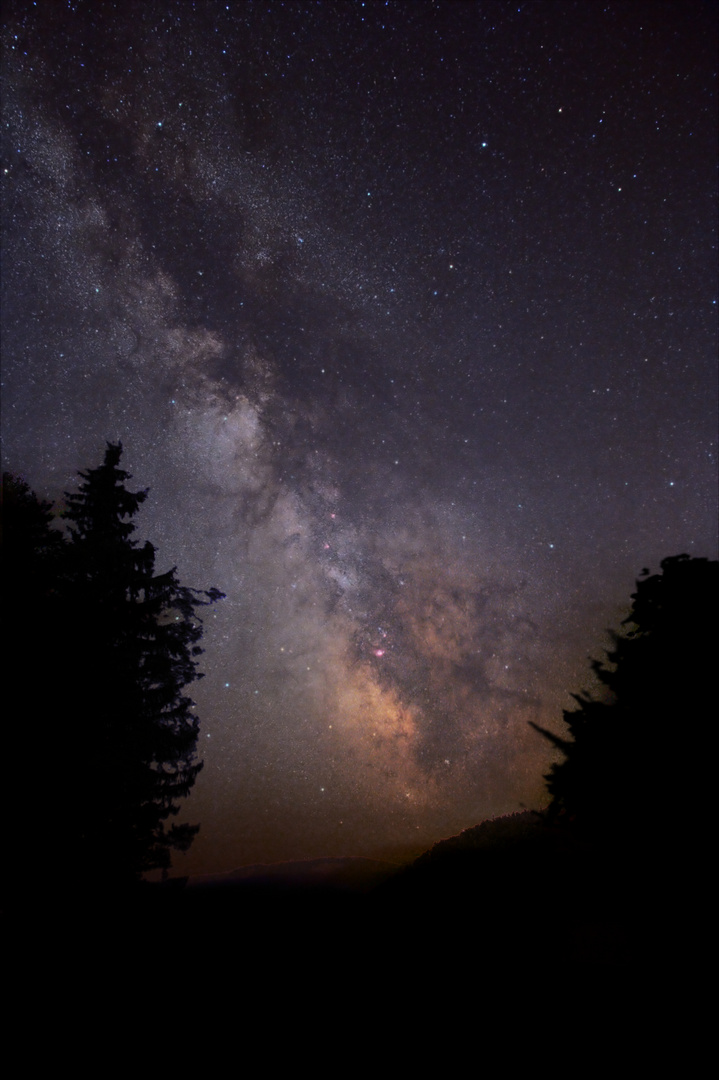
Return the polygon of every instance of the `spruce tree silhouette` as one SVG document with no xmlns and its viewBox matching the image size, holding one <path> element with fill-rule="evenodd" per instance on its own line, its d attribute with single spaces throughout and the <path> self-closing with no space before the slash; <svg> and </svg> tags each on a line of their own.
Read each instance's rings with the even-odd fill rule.
<svg viewBox="0 0 719 1080">
<path fill-rule="evenodd" d="M 187 850 L 200 826 L 167 824 L 191 789 L 203 764 L 195 758 L 200 723 L 183 688 L 203 675 L 196 670 L 203 627 L 197 610 L 222 598 L 218 590 L 199 591 L 182 585 L 175 569 L 155 575 L 155 547 L 148 542 L 141 546 L 133 539 L 135 515 L 147 496 L 147 491 L 131 492 L 125 484 L 132 477 L 119 467 L 123 445 L 108 443 L 103 464 L 82 474 L 78 493 L 66 493 L 67 540 L 49 528 L 49 505 L 25 506 L 24 518 L 35 520 L 35 540 L 27 526 L 16 559 L 48 567 L 48 547 L 54 560 L 41 588 L 46 629 L 30 652 L 44 701 L 34 703 L 38 742 L 33 751 L 43 792 L 26 815 L 18 814 L 25 840 L 43 817 L 40 850 L 33 853 L 53 876 L 80 885 L 114 887 L 137 882 L 147 870 L 169 868 L 172 850 Z M 22 598 L 17 596 L 13 611 L 22 610 Z"/>
<path fill-rule="evenodd" d="M 551 797 L 550 816 L 571 826 L 582 837 L 633 858 L 640 849 L 647 855 L 671 847 L 682 819 L 681 811 L 697 806 L 697 768 L 678 756 L 679 732 L 712 716 L 715 705 L 716 621 L 712 612 L 719 593 L 719 562 L 681 555 L 662 560 L 661 573 L 650 577 L 648 569 L 643 571 L 623 633 L 613 634 L 614 646 L 607 654 L 608 664 L 594 660 L 591 665 L 603 691 L 596 697 L 586 692 L 574 696 L 579 708 L 564 713 L 571 738 L 565 740 L 534 724 L 535 728 L 563 752 L 564 760 L 554 765 L 546 777 Z M 647 822 L 660 815 L 662 828 L 647 827 Z"/>
<path fill-rule="evenodd" d="M 61 533 L 50 526 L 53 517 L 51 504 L 39 500 L 24 480 L 5 472 L 2 487 L 2 555 L 0 580 L 3 618 L 3 672 L 6 776 L 2 788 L 2 820 L 6 823 L 3 895 L 8 896 L 12 888 L 25 889 L 31 877 L 48 873 L 48 850 L 52 845 L 52 823 L 62 791 L 62 747 L 66 739 L 60 735 L 58 689 L 64 679 L 58 660 L 63 624 L 59 583 L 64 571 L 67 546 Z"/>
<path fill-rule="evenodd" d="M 19 677 L 33 662 L 28 658 L 37 651 L 38 642 L 49 632 L 48 620 L 66 546 L 61 533 L 51 527 L 53 516 L 51 504 L 38 499 L 24 480 L 4 472 L 2 486 L 2 547 L 1 600 L 8 633 L 4 648 L 5 673 L 12 673 L 15 685 L 27 687 L 27 680 Z"/>
<path fill-rule="evenodd" d="M 188 795 L 203 764 L 195 760 L 199 723 L 183 687 L 201 677 L 196 665 L 203 628 L 196 609 L 221 599 L 218 590 L 200 591 L 181 586 L 175 569 L 155 576 L 155 548 L 148 542 L 140 547 L 132 538 L 135 528 L 132 519 L 147 496 L 147 491 L 131 492 L 124 486 L 131 477 L 119 467 L 123 446 L 108 444 L 103 464 L 83 474 L 78 494 L 66 493 L 67 507 L 63 517 L 70 523 L 69 578 L 72 584 L 75 609 L 73 637 L 79 645 L 78 666 L 84 675 L 76 681 L 74 703 L 80 718 L 73 758 L 79 799 L 72 800 L 69 823 L 76 865 L 107 881 L 135 880 L 146 870 L 169 867 L 172 849 L 187 850 L 200 826 L 165 824 L 179 809 L 178 800 Z"/>
</svg>

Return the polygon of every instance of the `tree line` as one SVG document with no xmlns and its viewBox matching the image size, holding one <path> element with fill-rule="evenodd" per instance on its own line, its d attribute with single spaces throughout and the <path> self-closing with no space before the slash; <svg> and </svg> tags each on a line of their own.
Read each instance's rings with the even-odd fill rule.
<svg viewBox="0 0 719 1080">
<path fill-rule="evenodd" d="M 203 676 L 197 669 L 203 627 L 199 610 L 223 598 L 218 589 L 198 590 L 181 584 L 176 568 L 157 574 L 155 546 L 135 540 L 135 518 L 149 492 L 128 490 L 130 475 L 120 467 L 123 445 L 108 443 L 102 464 L 79 474 L 81 482 L 60 511 L 36 497 L 25 481 L 7 474 L 3 477 L 2 598 L 6 630 L 4 669 L 9 784 L 5 784 L 5 819 L 11 827 L 5 866 L 11 889 L 58 885 L 116 887 L 138 883 L 148 871 L 169 869 L 173 852 L 189 848 L 200 826 L 173 823 L 182 801 L 190 792 L 203 765 L 197 756 L 199 721 L 185 687 Z M 591 844 L 610 848 L 628 861 L 657 859 L 661 848 L 680 845 L 682 812 L 695 811 L 707 797 L 696 779 L 706 773 L 686 751 L 687 733 L 714 714 L 716 639 L 714 609 L 719 593 L 719 562 L 681 555 L 663 560 L 659 575 L 644 571 L 633 594 L 631 610 L 604 661 L 592 661 L 596 690 L 575 695 L 576 709 L 565 711 L 566 735 L 532 725 L 562 753 L 547 775 L 550 820 Z M 659 813 L 662 827 L 647 823 Z"/>
<path fill-rule="evenodd" d="M 26 482 L 7 473 L 3 478 L 2 599 L 8 633 L 6 652 L 6 702 L 13 780 L 7 792 L 11 839 L 8 871 L 11 890 L 65 885 L 114 889 L 141 881 L 146 872 L 170 867 L 172 851 L 188 849 L 200 826 L 171 823 L 203 767 L 197 756 L 199 721 L 185 687 L 202 676 L 197 667 L 203 628 L 199 610 L 223 598 L 218 589 L 196 590 L 181 584 L 176 568 L 157 574 L 155 546 L 135 540 L 135 517 L 149 492 L 128 490 L 130 475 L 120 467 L 123 445 L 108 443 L 102 464 L 80 474 L 79 490 L 68 494 L 61 514 L 33 493 Z"/>
<path fill-rule="evenodd" d="M 719 595 L 719 562 L 683 554 L 663 559 L 658 575 L 644 569 L 632 597 L 632 607 L 604 660 L 591 661 L 597 688 L 573 695 L 577 708 L 565 711 L 566 735 L 561 736 L 534 725 L 563 755 L 546 776 L 550 799 L 549 818 L 591 845 L 610 849 L 636 867 L 667 865 L 668 859 L 676 866 L 692 857 L 693 837 L 700 836 L 711 783 L 700 735 L 715 714 L 717 645 L 716 606 Z"/>
</svg>

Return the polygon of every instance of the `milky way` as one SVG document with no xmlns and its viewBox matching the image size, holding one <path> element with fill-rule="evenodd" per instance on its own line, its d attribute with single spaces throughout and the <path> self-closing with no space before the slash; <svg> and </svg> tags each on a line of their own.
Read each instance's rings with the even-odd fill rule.
<svg viewBox="0 0 719 1080">
<path fill-rule="evenodd" d="M 491 815 L 542 803 L 550 750 L 527 721 L 560 730 L 562 710 L 589 679 L 589 662 L 627 611 L 635 577 L 671 553 L 716 557 L 716 12 L 710 4 L 311 3 L 62 2 L 6 3 L 3 26 L 3 464 L 52 500 L 76 484 L 76 470 L 100 463 L 106 440 L 121 439 L 135 486 L 152 489 L 137 527 L 188 585 L 221 588 L 228 597 L 206 623 L 204 678 L 196 692 L 205 767 L 182 814 L 203 826 L 191 853 L 175 862 L 183 872 L 226 869 L 246 862 L 341 854 L 401 856 Z"/>
</svg>

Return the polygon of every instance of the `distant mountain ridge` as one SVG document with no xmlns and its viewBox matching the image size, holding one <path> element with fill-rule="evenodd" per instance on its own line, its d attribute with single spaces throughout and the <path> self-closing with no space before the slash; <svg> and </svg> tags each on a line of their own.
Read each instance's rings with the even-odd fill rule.
<svg viewBox="0 0 719 1080">
<path fill-rule="evenodd" d="M 460 852 L 509 850 L 518 846 L 557 837 L 557 831 L 548 825 L 543 811 L 526 810 L 486 820 L 459 833 L 438 841 L 414 861 L 413 866 L 422 866 L 433 862 L 439 858 L 443 859 L 451 853 Z"/>
<path fill-rule="evenodd" d="M 190 888 L 206 889 L 225 888 L 261 888 L 279 892 L 319 890 L 323 891 L 363 893 L 369 891 L 401 869 L 401 865 L 362 857 L 330 857 L 317 859 L 245 866 L 223 873 L 191 877 L 188 884 Z"/>
<path fill-rule="evenodd" d="M 279 892 L 311 891 L 367 893 L 396 875 L 444 861 L 457 853 L 510 850 L 526 844 L 541 843 L 555 833 L 546 824 L 541 812 L 528 810 L 488 819 L 457 834 L 438 841 L 415 859 L 406 863 L 397 863 L 357 856 L 332 857 L 243 866 L 224 872 L 190 877 L 188 887 L 192 889 L 240 888 L 250 890 L 256 888 Z"/>
</svg>

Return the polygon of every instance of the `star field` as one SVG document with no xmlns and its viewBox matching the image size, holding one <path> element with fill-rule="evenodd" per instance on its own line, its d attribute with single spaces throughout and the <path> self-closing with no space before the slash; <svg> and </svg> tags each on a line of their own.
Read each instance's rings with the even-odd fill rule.
<svg viewBox="0 0 719 1080">
<path fill-rule="evenodd" d="M 636 575 L 672 553 L 716 557 L 716 10 L 706 3 L 409 3 L 13 2 L 3 15 L 3 467 L 23 475 L 41 496 L 55 500 L 119 438 L 136 487 L 152 489 L 137 527 L 188 585 L 220 588 L 228 597 L 206 620 L 204 679 L 195 691 L 205 765 L 185 811 L 203 829 L 178 872 L 222 870 L 250 862 L 333 855 L 401 856 L 492 815 L 542 804 L 550 751 L 527 721 L 559 731 L 570 693 L 589 684 L 589 664 L 628 609 Z"/>
</svg>

